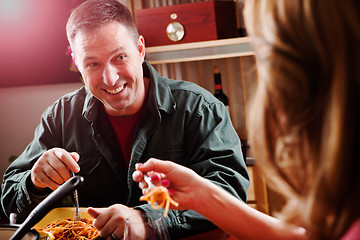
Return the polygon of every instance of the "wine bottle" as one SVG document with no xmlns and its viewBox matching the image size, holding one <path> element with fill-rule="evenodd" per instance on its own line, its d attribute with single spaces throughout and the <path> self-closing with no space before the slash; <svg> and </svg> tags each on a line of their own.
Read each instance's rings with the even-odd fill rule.
<svg viewBox="0 0 360 240">
<path fill-rule="evenodd" d="M 221 74 L 219 70 L 218 66 L 215 66 L 214 76 L 215 84 L 215 91 L 214 96 L 224 104 L 228 111 L 229 113 L 229 100 L 227 96 L 223 91 L 222 87 Z"/>
</svg>

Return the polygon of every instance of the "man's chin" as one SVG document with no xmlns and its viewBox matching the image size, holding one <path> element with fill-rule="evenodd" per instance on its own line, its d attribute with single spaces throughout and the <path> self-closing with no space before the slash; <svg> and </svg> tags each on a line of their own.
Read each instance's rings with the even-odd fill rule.
<svg viewBox="0 0 360 240">
<path fill-rule="evenodd" d="M 127 106 L 128 105 L 118 105 L 114 106 L 110 105 L 103 105 L 105 106 L 105 110 L 109 115 L 116 116 L 125 116 L 131 114 Z"/>
</svg>

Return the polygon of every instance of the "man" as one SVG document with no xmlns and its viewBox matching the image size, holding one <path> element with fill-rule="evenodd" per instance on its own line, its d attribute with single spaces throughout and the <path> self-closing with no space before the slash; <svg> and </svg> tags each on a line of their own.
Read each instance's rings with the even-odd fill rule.
<svg viewBox="0 0 360 240">
<path fill-rule="evenodd" d="M 249 180 L 241 152 L 240 141 L 233 128 L 225 107 L 208 92 L 192 83 L 170 80 L 162 77 L 145 60 L 145 45 L 144 38 L 138 34 L 130 12 L 116 0 L 89 0 L 81 5 L 72 12 L 67 24 L 67 35 L 73 54 L 73 58 L 84 79 L 85 87 L 64 96 L 45 111 L 31 143 L 5 172 L 1 201 L 6 214 L 17 211 L 20 223 L 27 214 L 53 190 L 70 178 L 70 171 L 83 176 L 85 180 L 84 186 L 79 189 L 79 199 L 81 207 L 109 207 L 100 209 L 89 208 L 88 212 L 96 219 L 94 225 L 99 229 L 102 237 L 122 238 L 124 219 L 130 216 L 141 219 L 142 213 L 154 211 L 150 205 L 139 201 L 141 191 L 131 178 L 136 163 L 145 161 L 151 157 L 166 160 L 170 160 L 188 167 L 222 187 L 245 202 Z M 171 211 L 165 221 L 172 239 L 192 235 L 212 229 L 214 225 L 194 211 Z M 139 234 L 146 234 L 139 230 Z"/>
</svg>

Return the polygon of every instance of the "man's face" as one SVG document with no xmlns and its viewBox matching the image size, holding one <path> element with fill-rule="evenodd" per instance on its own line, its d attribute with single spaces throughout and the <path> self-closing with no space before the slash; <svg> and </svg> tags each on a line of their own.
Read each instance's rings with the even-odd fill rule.
<svg viewBox="0 0 360 240">
<path fill-rule="evenodd" d="M 81 31 L 77 34 L 71 45 L 73 53 L 73 57 L 76 64 L 83 77 L 86 86 L 93 95 L 103 103 L 108 114 L 118 116 L 130 115 L 136 113 L 141 107 L 145 99 L 145 90 L 142 66 L 145 54 L 144 38 L 140 36 L 136 44 L 126 27 L 116 22 L 110 22 L 100 28 L 95 30 Z"/>
</svg>

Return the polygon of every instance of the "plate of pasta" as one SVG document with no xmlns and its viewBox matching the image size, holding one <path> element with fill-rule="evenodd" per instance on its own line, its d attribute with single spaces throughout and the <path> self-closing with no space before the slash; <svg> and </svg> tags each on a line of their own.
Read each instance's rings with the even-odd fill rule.
<svg viewBox="0 0 360 240">
<path fill-rule="evenodd" d="M 100 239 L 99 233 L 92 224 L 93 218 L 87 213 L 86 208 L 81 208 L 79 209 L 81 216 L 81 221 L 74 221 L 73 218 L 75 208 L 67 207 L 62 207 L 53 209 L 40 221 L 33 228 L 38 231 L 40 236 L 39 240 L 60 240 L 64 239 L 69 240 L 75 239 L 74 240 L 82 239 L 80 240 L 91 240 Z"/>
</svg>

